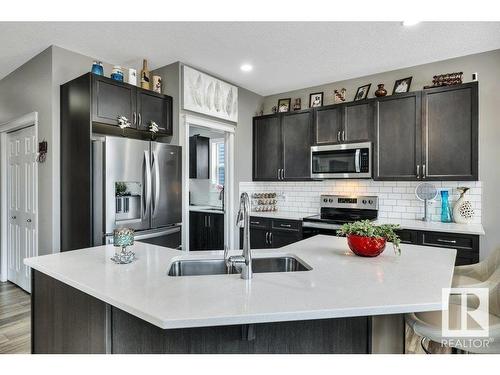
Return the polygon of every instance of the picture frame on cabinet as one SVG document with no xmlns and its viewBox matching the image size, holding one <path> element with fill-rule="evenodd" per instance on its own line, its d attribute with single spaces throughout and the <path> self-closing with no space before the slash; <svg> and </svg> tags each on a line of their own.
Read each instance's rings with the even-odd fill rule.
<svg viewBox="0 0 500 375">
<path fill-rule="evenodd" d="M 309 96 L 309 108 L 312 108 L 319 107 L 323 106 L 323 102 L 324 92 L 318 92 L 316 93 L 311 93 Z"/>
<path fill-rule="evenodd" d="M 288 112 L 290 111 L 291 103 L 291 98 L 286 98 L 282 99 L 279 99 L 278 102 L 278 112 Z"/>
<path fill-rule="evenodd" d="M 367 99 L 368 95 L 371 86 L 371 82 L 370 84 L 368 84 L 358 87 L 355 97 L 354 96 L 354 101 L 364 100 Z"/>
<path fill-rule="evenodd" d="M 396 80 L 394 86 L 392 94 L 396 94 L 409 92 L 411 84 L 412 78 L 413 77 L 408 77 L 402 79 Z"/>
</svg>

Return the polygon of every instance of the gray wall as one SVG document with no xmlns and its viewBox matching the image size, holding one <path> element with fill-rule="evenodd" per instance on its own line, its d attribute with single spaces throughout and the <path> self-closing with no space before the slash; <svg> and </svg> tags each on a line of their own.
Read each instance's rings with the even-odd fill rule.
<svg viewBox="0 0 500 375">
<path fill-rule="evenodd" d="M 238 121 L 235 133 L 235 167 L 234 206 L 238 207 L 239 199 L 238 195 L 239 187 L 239 183 L 245 181 L 251 181 L 252 177 L 252 119 L 256 112 L 262 107 L 264 97 L 240 87 L 238 89 Z M 182 111 L 182 63 L 177 62 L 152 71 L 152 74 L 157 74 L 161 76 L 164 83 L 163 93 L 170 95 L 174 98 L 174 121 L 173 136 L 171 142 L 174 144 L 179 144 L 179 130 L 180 116 L 190 111 Z M 239 231 L 235 231 L 235 243 L 239 244 Z M 196 112 L 196 116 L 210 119 L 211 117 Z M 207 73 L 224 80 L 224 77 L 218 77 L 208 71 Z M 230 124 L 234 123 L 216 119 L 217 121 L 226 122 Z M 193 67 L 202 71 L 204 70 L 198 67 Z"/>
<path fill-rule="evenodd" d="M 473 72 L 479 72 L 479 90 L 480 98 L 479 107 L 480 123 L 479 127 L 480 169 L 480 179 L 483 185 L 482 212 L 482 222 L 487 234 L 481 238 L 481 257 L 483 258 L 494 249 L 500 247 L 500 214 L 500 202 L 497 191 L 500 184 L 500 175 L 498 167 L 498 160 L 500 160 L 500 149 L 498 145 L 500 138 L 500 96 L 499 92 L 500 72 L 500 49 L 488 52 L 461 57 L 413 67 L 327 84 L 269 96 L 264 99 L 264 113 L 270 113 L 273 105 L 277 105 L 278 99 L 291 97 L 292 99 L 300 97 L 302 101 L 302 108 L 308 108 L 309 93 L 325 91 L 325 104 L 333 104 L 333 90 L 345 87 L 347 91 L 347 102 L 352 100 L 358 87 L 368 83 L 372 84 L 368 97 L 372 97 L 378 83 L 384 83 L 390 95 L 391 94 L 395 80 L 413 75 L 411 90 L 421 90 L 424 85 L 430 84 L 433 76 L 437 74 L 460 71 L 464 72 L 464 81 L 470 81 Z"/>
<path fill-rule="evenodd" d="M 23 115 L 35 111 L 39 114 L 38 137 L 40 141 L 44 139 L 48 141 L 48 152 L 46 162 L 39 165 L 38 178 L 39 194 L 39 228 L 38 241 L 39 255 L 47 254 L 59 251 L 60 247 L 60 121 L 60 85 L 89 71 L 94 59 L 56 46 L 51 46 L 27 62 L 0 81 L 0 123 L 6 122 Z M 110 75 L 112 66 L 104 62 L 105 74 Z"/>
<path fill-rule="evenodd" d="M 52 215 L 53 207 L 53 168 L 54 160 L 51 141 L 53 135 L 52 124 L 51 95 L 52 83 L 51 79 L 52 65 L 52 57 L 51 48 L 48 48 L 14 71 L 0 81 L 0 123 L 4 123 L 34 111 L 38 112 L 38 140 L 46 139 L 49 143 L 49 151 L 46 162 L 39 165 L 38 172 L 39 231 L 38 242 L 39 254 L 51 253 L 55 242 L 52 234 L 56 224 Z"/>
</svg>

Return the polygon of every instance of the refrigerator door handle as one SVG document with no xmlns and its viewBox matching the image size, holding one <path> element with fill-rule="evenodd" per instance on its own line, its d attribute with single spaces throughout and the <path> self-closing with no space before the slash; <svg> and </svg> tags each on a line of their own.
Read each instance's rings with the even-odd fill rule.
<svg viewBox="0 0 500 375">
<path fill-rule="evenodd" d="M 158 160 L 158 156 L 153 150 L 152 156 L 153 160 L 152 161 L 152 173 L 154 173 L 154 183 L 153 187 L 154 195 L 154 199 L 152 207 L 152 216 L 155 216 L 156 209 L 159 203 L 160 195 L 160 180 L 159 169 Z"/>
<path fill-rule="evenodd" d="M 148 151 L 144 151 L 144 167 L 143 171 L 144 175 L 144 187 L 143 192 L 144 190 L 143 213 L 143 219 L 146 215 L 149 207 L 150 207 L 151 201 L 151 177 L 150 160 L 149 153 Z"/>
</svg>

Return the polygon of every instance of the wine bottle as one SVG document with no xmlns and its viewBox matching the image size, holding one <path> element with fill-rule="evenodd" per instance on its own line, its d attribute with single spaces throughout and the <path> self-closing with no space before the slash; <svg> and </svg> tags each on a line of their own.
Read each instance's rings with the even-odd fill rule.
<svg viewBox="0 0 500 375">
<path fill-rule="evenodd" d="M 150 89 L 150 73 L 147 66 L 147 61 L 145 58 L 143 61 L 143 67 L 141 71 L 141 87 L 144 89 Z"/>
</svg>

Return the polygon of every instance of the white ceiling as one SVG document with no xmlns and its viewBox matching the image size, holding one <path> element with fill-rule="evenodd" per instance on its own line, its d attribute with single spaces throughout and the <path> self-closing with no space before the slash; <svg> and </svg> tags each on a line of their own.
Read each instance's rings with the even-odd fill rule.
<svg viewBox="0 0 500 375">
<path fill-rule="evenodd" d="M 62 23 L 4 23 L 0 24 L 0 79 L 49 46 L 53 44 L 115 64 L 139 67 L 142 58 L 148 58 L 152 69 L 177 61 L 181 61 L 206 70 L 240 86 L 263 95 L 267 95 L 445 59 L 500 48 L 500 22 L 456 22 L 422 23 L 412 27 L 403 27 L 399 22 L 294 22 L 242 23 L 191 22 L 121 23 L 112 22 Z M 241 63 L 250 63 L 255 67 L 251 73 L 245 73 L 240 70 Z"/>
</svg>

